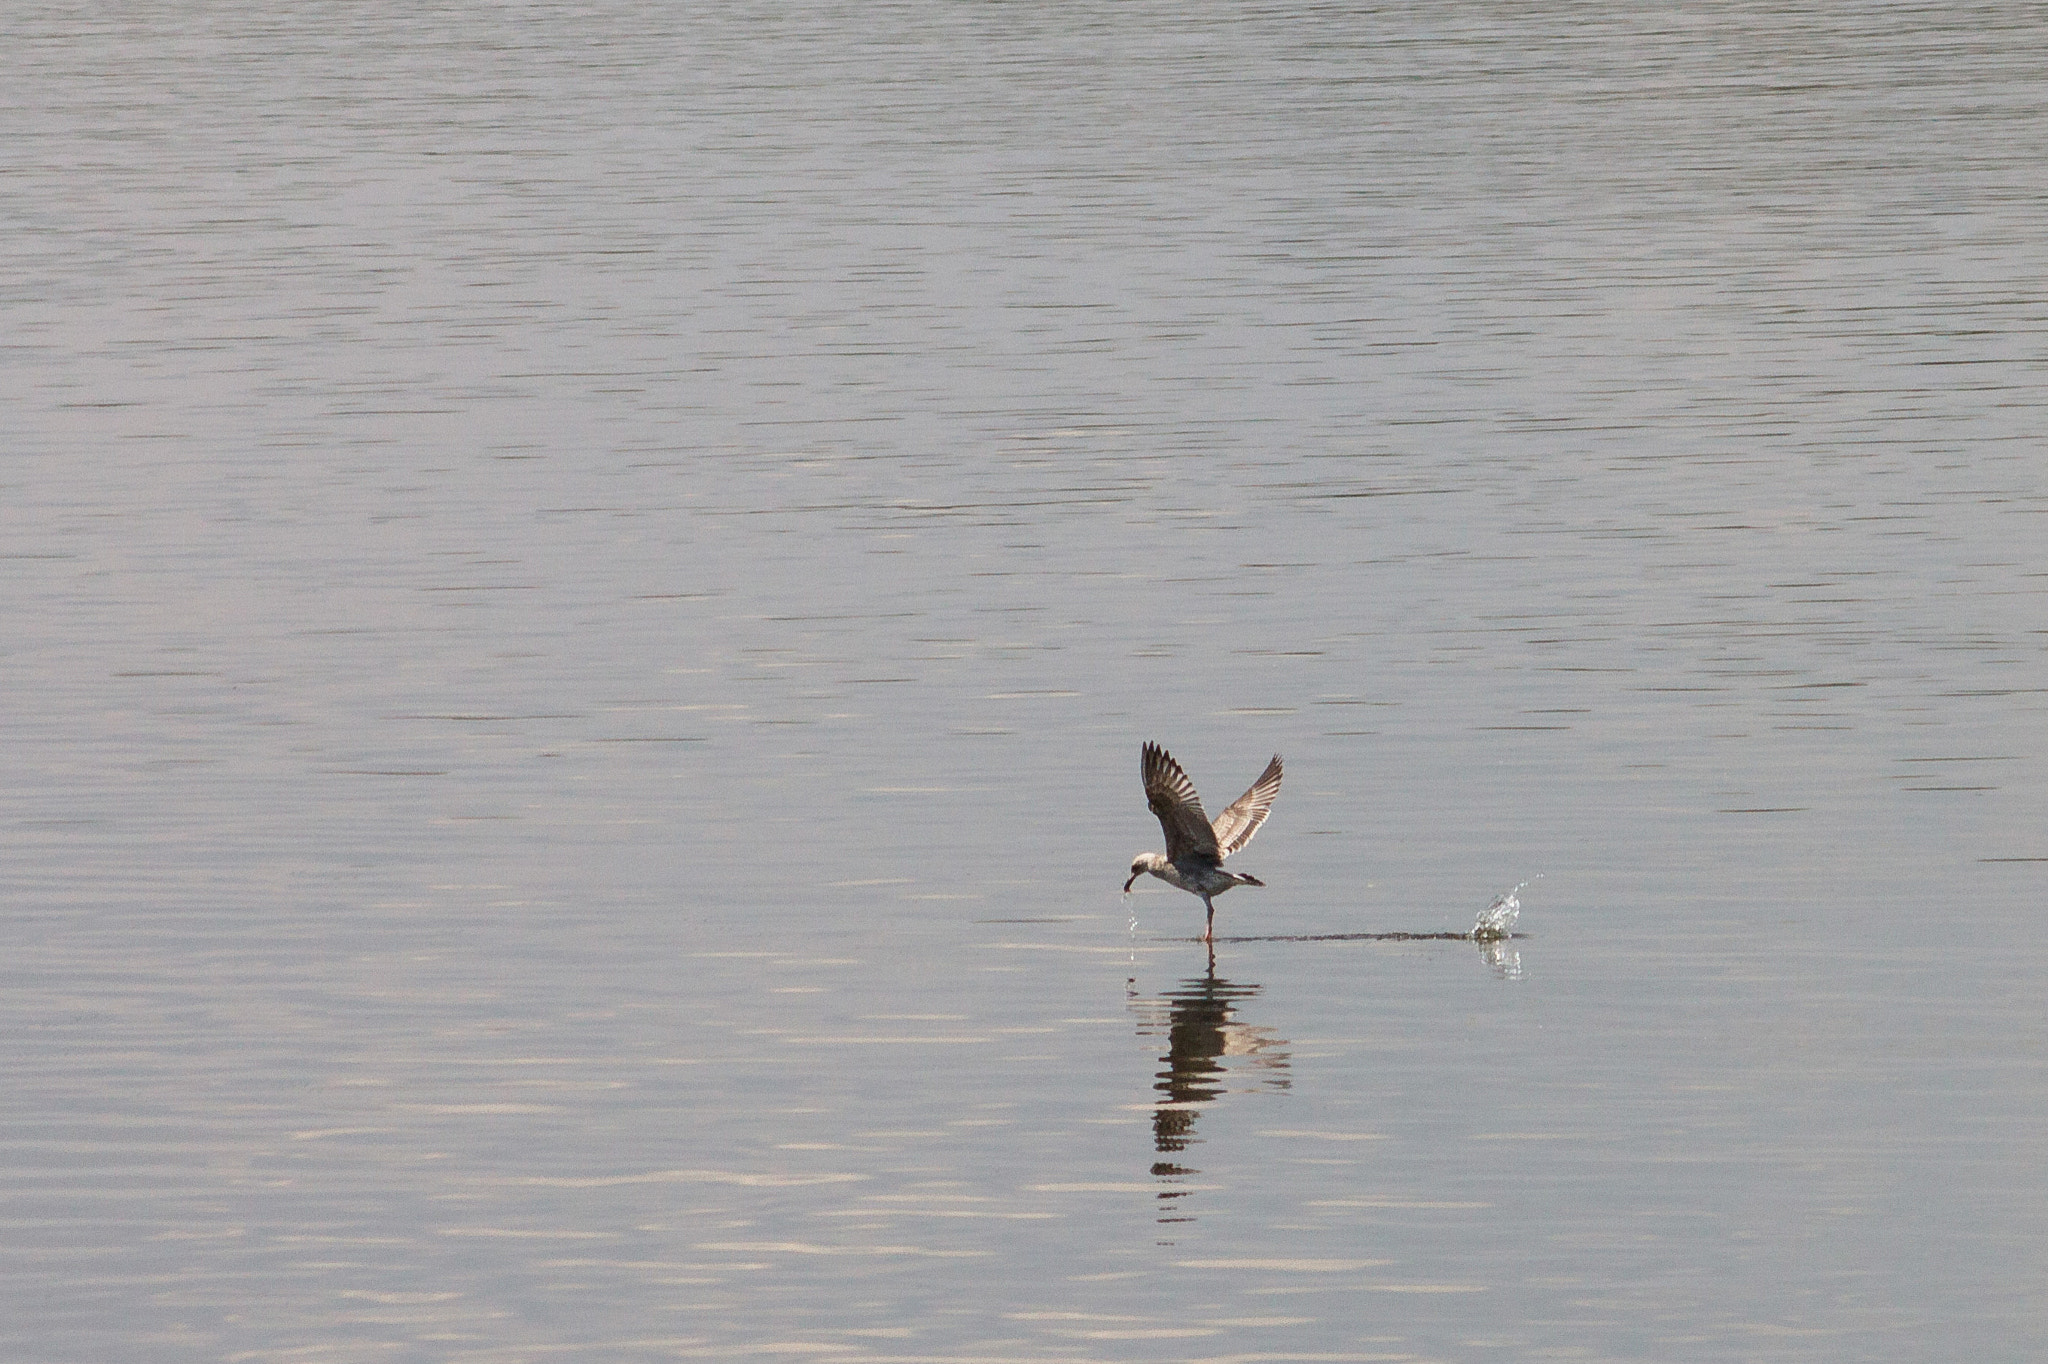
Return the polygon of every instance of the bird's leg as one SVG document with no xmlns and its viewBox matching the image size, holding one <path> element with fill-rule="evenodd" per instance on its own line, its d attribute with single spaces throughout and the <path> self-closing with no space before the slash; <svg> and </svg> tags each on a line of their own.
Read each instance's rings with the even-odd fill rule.
<svg viewBox="0 0 2048 1364">
<path fill-rule="evenodd" d="M 1213 918 L 1214 914 L 1213 901 L 1210 895 L 1204 893 L 1203 897 L 1207 916 L 1203 938 L 1204 943 L 1213 943 Z"/>
</svg>

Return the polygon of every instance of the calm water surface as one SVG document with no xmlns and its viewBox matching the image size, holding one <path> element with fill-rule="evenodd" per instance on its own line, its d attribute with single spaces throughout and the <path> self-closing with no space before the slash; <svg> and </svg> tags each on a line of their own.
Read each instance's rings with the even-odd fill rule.
<svg viewBox="0 0 2048 1364">
<path fill-rule="evenodd" d="M 2048 872 L 2048 371 L 2048 23 L 2034 6 L 1797 6 L 651 5 L 33 6 L 2 19 L 6 437 L 0 475 L 0 676 L 6 687 L 0 1354 L 19 1361 L 814 1358 L 832 1361 L 2031 1360 L 2048 1350 L 2044 874 Z M 1192 896 L 1116 893 L 1132 853 L 1158 846 L 1136 773 L 1145 738 L 1171 746 L 1214 805 L 1284 752 L 1288 787 L 1242 865 L 1269 883 L 1224 898 L 1212 971 Z M 1539 873 L 1511 943 L 1372 938 L 1463 931 L 1494 894 Z"/>
</svg>

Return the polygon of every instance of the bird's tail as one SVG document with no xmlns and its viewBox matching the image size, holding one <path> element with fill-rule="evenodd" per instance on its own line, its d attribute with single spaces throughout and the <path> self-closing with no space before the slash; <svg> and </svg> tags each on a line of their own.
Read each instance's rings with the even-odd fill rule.
<svg viewBox="0 0 2048 1364">
<path fill-rule="evenodd" d="M 1239 884 L 1254 886 L 1263 888 L 1266 884 L 1257 878 L 1248 874 L 1233 872 Z"/>
</svg>

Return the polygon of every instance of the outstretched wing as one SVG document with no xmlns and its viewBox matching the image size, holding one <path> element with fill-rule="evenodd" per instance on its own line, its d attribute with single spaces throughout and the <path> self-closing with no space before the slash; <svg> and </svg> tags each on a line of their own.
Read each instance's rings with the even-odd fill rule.
<svg viewBox="0 0 2048 1364">
<path fill-rule="evenodd" d="M 1282 759 L 1276 754 L 1258 779 L 1242 796 L 1223 811 L 1214 821 L 1213 835 L 1221 856 L 1228 857 L 1249 843 L 1267 816 L 1280 788 L 1282 777 Z"/>
<path fill-rule="evenodd" d="M 1142 749 L 1143 781 L 1149 805 L 1164 830 L 1167 860 L 1177 862 L 1190 855 L 1221 861 L 1216 835 L 1203 809 L 1195 787 L 1171 755 L 1154 743 L 1147 742 Z"/>
</svg>

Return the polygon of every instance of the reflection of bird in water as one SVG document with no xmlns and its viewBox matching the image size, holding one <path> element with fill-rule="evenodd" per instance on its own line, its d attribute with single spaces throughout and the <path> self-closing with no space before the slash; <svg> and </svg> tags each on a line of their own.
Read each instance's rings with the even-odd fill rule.
<svg viewBox="0 0 2048 1364">
<path fill-rule="evenodd" d="M 1167 1036 L 1166 1068 L 1157 1074 L 1153 1088 L 1160 1094 L 1153 1113 L 1154 1148 L 1159 1157 L 1170 1157 L 1201 1141 L 1193 1132 L 1200 1107 L 1229 1091 L 1230 1072 L 1267 1072 L 1262 1075 L 1242 1074 L 1254 1083 L 1236 1085 L 1239 1090 L 1266 1088 L 1283 1090 L 1289 1087 L 1287 1042 L 1269 1030 L 1235 1021 L 1235 1003 L 1258 995 L 1263 987 L 1220 979 L 1212 973 L 1185 981 L 1159 999 L 1132 999 L 1131 1008 L 1140 1015 L 1139 1036 Z M 1151 1165 L 1151 1174 L 1165 1178 L 1200 1173 L 1164 1158 Z M 1185 1196 L 1189 1190 L 1164 1187 L 1158 1195 L 1162 1203 Z"/>
<path fill-rule="evenodd" d="M 1142 774 L 1149 805 L 1160 822 L 1165 836 L 1166 854 L 1147 852 L 1134 857 L 1124 890 L 1127 894 L 1139 876 L 1148 873 L 1202 899 L 1207 913 L 1203 942 L 1213 942 L 1213 897 L 1237 885 L 1264 886 L 1254 876 L 1223 870 L 1221 861 L 1250 842 L 1268 814 L 1282 782 L 1282 759 L 1276 754 L 1256 782 L 1212 823 L 1206 816 L 1195 787 L 1170 754 L 1149 741 L 1142 748 Z"/>
</svg>

